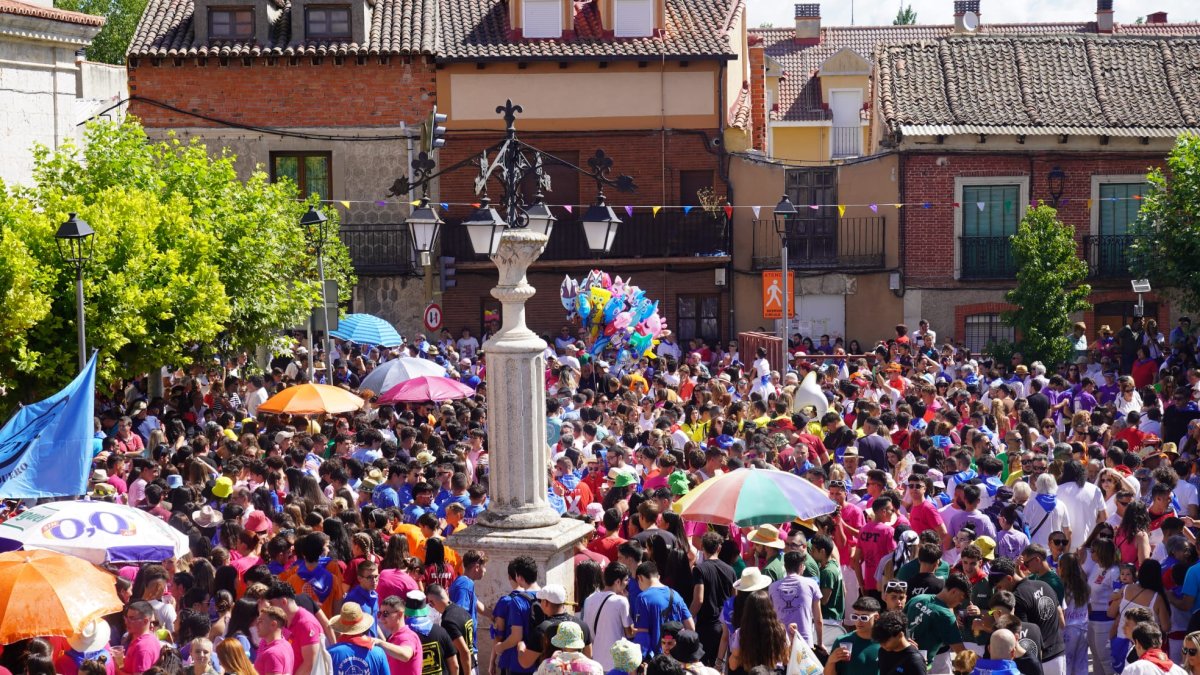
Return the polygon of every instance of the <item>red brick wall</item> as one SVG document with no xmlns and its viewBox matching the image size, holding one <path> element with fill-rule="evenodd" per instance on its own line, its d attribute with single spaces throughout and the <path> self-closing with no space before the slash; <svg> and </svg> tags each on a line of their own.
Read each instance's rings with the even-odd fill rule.
<svg viewBox="0 0 1200 675">
<path fill-rule="evenodd" d="M 266 58 L 253 59 L 248 67 L 241 60 L 209 58 L 202 64 L 196 59 L 182 59 L 176 67 L 174 59 L 161 59 L 158 66 L 145 57 L 129 68 L 129 88 L 132 96 L 149 98 L 192 112 L 243 124 L 286 127 L 391 126 L 420 123 L 435 101 L 434 68 L 423 59 L 411 60 L 392 56 L 385 65 L 377 57 L 359 64 L 355 58 L 345 58 L 340 65 L 328 56 L 315 65 L 312 59 L 298 59 L 294 65 L 285 57 L 269 65 Z M 140 118 L 146 127 L 180 127 L 219 126 L 211 122 L 135 100 L 130 103 L 130 112 Z"/>
<path fill-rule="evenodd" d="M 1090 215 L 1086 200 L 1091 199 L 1092 175 L 1145 174 L 1150 166 L 1161 166 L 1164 158 L 1147 156 L 1133 157 L 1090 155 L 1075 157 L 1067 155 L 1039 155 L 1032 158 L 1018 155 L 980 154 L 907 154 L 904 160 L 904 193 L 901 199 L 907 204 L 931 203 L 929 210 L 917 205 L 905 207 L 906 230 L 903 254 L 907 286 L 918 288 L 955 288 L 961 285 L 954 277 L 954 207 L 949 204 L 958 199 L 954 186 L 955 177 L 1006 176 L 1030 176 L 1030 200 L 1051 202 L 1046 176 L 1055 167 L 1061 167 L 1067 176 L 1059 209 L 1059 218 L 1076 228 L 1076 236 L 1083 256 L 1083 238 L 1089 234 Z M 943 167 L 937 161 L 944 158 Z"/>
<path fill-rule="evenodd" d="M 1000 314 L 1017 309 L 1017 307 L 1007 303 L 993 302 L 991 303 L 979 303 L 959 305 L 955 307 L 955 331 L 954 335 L 960 342 L 965 338 L 966 317 L 978 314 Z"/>
<path fill-rule="evenodd" d="M 714 284 L 714 271 L 710 268 L 692 271 L 682 271 L 663 268 L 652 270 L 641 268 L 630 273 L 608 266 L 601 260 L 592 265 L 583 265 L 568 274 L 580 281 L 589 267 L 593 266 L 627 278 L 632 277 L 633 282 L 646 292 L 648 299 L 659 301 L 659 311 L 671 329 L 676 331 L 676 297 L 681 293 L 720 295 L 721 310 L 719 314 L 720 332 L 723 337 L 729 331 L 728 294 Z M 456 334 L 464 326 L 478 334 L 482 325 L 482 315 L 485 308 L 498 308 L 500 302 L 491 297 L 490 291 L 498 282 L 498 273 L 494 267 L 476 270 L 457 269 L 457 286 L 444 294 L 441 304 L 447 319 L 446 325 Z M 527 324 L 535 331 L 556 336 L 560 327 L 566 323 L 566 312 L 560 302 L 558 290 L 564 275 L 563 271 L 547 272 L 536 271 L 528 275 L 529 283 L 537 289 L 537 293 L 527 304 Z M 573 332 L 578 325 L 577 320 L 573 325 Z"/>
<path fill-rule="evenodd" d="M 748 52 L 751 91 L 750 92 L 750 102 L 752 106 L 751 119 L 751 128 L 752 148 L 765 151 L 767 127 L 766 118 L 766 88 L 765 45 L 761 37 L 750 36 Z"/>
</svg>

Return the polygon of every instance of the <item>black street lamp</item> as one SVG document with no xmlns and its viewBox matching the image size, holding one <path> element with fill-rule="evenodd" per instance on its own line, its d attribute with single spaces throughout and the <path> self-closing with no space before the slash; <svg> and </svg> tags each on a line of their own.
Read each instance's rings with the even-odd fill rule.
<svg viewBox="0 0 1200 675">
<path fill-rule="evenodd" d="M 74 265 L 76 273 L 76 288 L 78 355 L 80 372 L 86 367 L 86 334 L 83 285 L 83 271 L 86 264 L 92 259 L 94 251 L 94 231 L 88 223 L 74 213 L 70 213 L 68 220 L 64 222 L 56 232 L 56 243 L 63 261 Z"/>
<path fill-rule="evenodd" d="M 517 136 L 515 125 L 516 116 L 524 110 L 510 100 L 495 109 L 506 121 L 505 139 L 481 152 L 435 173 L 435 165 L 428 152 L 422 152 L 411 162 L 414 180 L 402 176 L 392 184 L 388 197 L 407 195 L 419 186 L 426 190 L 420 206 L 414 210 L 407 221 L 413 229 L 414 244 L 421 251 L 434 249 L 439 229 L 430 225 L 431 219 L 423 208 L 428 200 L 428 187 L 433 178 L 478 162 L 479 173 L 475 180 L 476 194 L 481 195 L 479 207 L 464 223 L 472 246 L 477 255 L 494 256 L 505 229 L 524 228 L 549 236 L 557 220 L 545 203 L 543 191 L 551 189 L 550 177 L 544 170 L 544 162 L 550 162 L 567 167 L 596 181 L 598 192 L 597 203 L 589 207 L 582 220 L 589 247 L 594 252 L 606 252 L 611 250 L 621 220 L 605 202 L 603 187 L 608 186 L 623 192 L 633 192 L 637 188 L 630 176 L 607 177 L 614 162 L 600 149 L 588 162 L 590 169 L 584 169 L 521 141 Z M 495 208 L 487 195 L 487 182 L 497 173 L 503 187 L 502 198 Z M 522 194 L 522 185 L 529 176 L 535 177 L 537 193 L 530 204 Z M 418 242 L 417 227 L 430 236 Z"/>
<path fill-rule="evenodd" d="M 328 303 L 323 262 L 323 250 L 328 235 L 329 221 L 325 215 L 310 204 L 308 211 L 301 217 L 300 224 L 304 231 L 313 235 L 312 238 L 317 258 L 322 305 L 321 314 L 326 346 L 324 350 L 327 361 L 332 352 L 331 338 L 329 331 Z M 315 350 L 309 357 L 309 382 L 314 381 L 315 375 Z M 327 368 L 332 366 L 328 363 Z"/>
<path fill-rule="evenodd" d="M 775 208 L 773 216 L 775 228 L 781 239 L 781 266 L 782 270 L 781 279 L 781 314 L 783 318 L 780 336 L 783 341 L 783 348 L 788 351 L 788 322 L 790 318 L 788 314 L 788 293 L 793 292 L 788 283 L 788 232 L 793 220 L 797 217 L 798 212 L 788 196 L 784 195 Z"/>
<path fill-rule="evenodd" d="M 1061 167 L 1056 166 L 1047 174 L 1047 180 L 1048 188 L 1054 207 L 1058 206 L 1064 190 L 1066 174 Z"/>
</svg>

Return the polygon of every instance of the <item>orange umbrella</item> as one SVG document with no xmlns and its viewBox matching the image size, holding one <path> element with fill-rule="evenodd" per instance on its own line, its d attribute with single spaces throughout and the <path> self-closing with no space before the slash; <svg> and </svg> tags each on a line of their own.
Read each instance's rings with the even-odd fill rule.
<svg viewBox="0 0 1200 675">
<path fill-rule="evenodd" d="M 364 405 L 363 399 L 341 388 L 323 384 L 304 384 L 286 388 L 259 406 L 258 411 L 275 414 L 286 414 L 302 415 L 309 414 L 354 412 Z"/>
<path fill-rule="evenodd" d="M 79 558 L 45 550 L 16 551 L 0 554 L 0 644 L 8 644 L 20 640 L 40 636 L 69 636 L 81 630 L 87 623 L 103 616 L 121 611 L 123 606 L 116 593 L 114 576 Z"/>
</svg>

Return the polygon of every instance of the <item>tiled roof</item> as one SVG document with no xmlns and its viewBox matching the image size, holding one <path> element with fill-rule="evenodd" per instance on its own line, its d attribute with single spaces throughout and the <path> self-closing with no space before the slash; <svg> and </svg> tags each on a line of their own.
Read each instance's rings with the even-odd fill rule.
<svg viewBox="0 0 1200 675">
<path fill-rule="evenodd" d="M 443 51 L 439 56 L 440 61 L 554 60 L 567 59 L 668 59 L 733 58 L 735 54 L 728 33 L 744 0 L 666 0 L 666 29 L 661 37 L 615 38 L 604 34 L 596 3 L 589 0 L 574 0 L 574 37 L 567 39 L 513 39 L 509 32 L 508 9 L 512 4 L 503 0 L 441 0 L 442 12 L 441 30 Z"/>
<path fill-rule="evenodd" d="M 0 14 L 8 14 L 19 15 L 70 23 L 93 26 L 103 26 L 105 22 L 105 17 L 76 12 L 39 6 L 25 3 L 14 0 L 0 0 Z"/>
<path fill-rule="evenodd" d="M 824 61 L 842 48 L 849 48 L 873 62 L 876 46 L 944 38 L 954 34 L 954 25 L 903 25 L 888 26 L 823 27 L 819 44 L 808 44 L 796 42 L 793 28 L 754 29 L 749 32 L 764 39 L 765 54 L 779 63 L 788 76 L 780 85 L 779 109 L 771 119 L 794 121 L 827 118 L 816 73 Z M 974 38 L 991 35 L 1052 35 L 1095 34 L 1095 22 L 1063 23 L 982 24 Z M 1115 29 L 1117 35 L 1200 35 L 1200 23 L 1169 23 L 1136 25 L 1118 24 Z"/>
<path fill-rule="evenodd" d="M 251 56 L 334 56 L 434 54 L 437 50 L 437 34 L 434 28 L 437 24 L 438 0 L 376 0 L 373 6 L 371 28 L 366 44 L 337 41 L 302 41 L 292 45 L 290 1 L 274 0 L 281 11 L 272 23 L 270 44 L 260 45 L 251 41 L 196 43 L 192 22 L 194 7 L 192 0 L 149 0 L 128 49 L 128 56 L 160 57 Z"/>
<path fill-rule="evenodd" d="M 749 83 L 744 83 L 738 94 L 736 99 L 731 107 L 729 117 L 730 121 L 730 126 L 741 129 L 747 129 L 750 123 L 752 108 Z"/>
<path fill-rule="evenodd" d="M 1018 37 L 966 36 L 880 47 L 877 64 L 879 104 L 887 131 L 913 135 L 997 133 L 1039 135 L 1171 136 L 1200 129 L 1200 39 L 1152 37 L 1074 36 Z"/>
</svg>

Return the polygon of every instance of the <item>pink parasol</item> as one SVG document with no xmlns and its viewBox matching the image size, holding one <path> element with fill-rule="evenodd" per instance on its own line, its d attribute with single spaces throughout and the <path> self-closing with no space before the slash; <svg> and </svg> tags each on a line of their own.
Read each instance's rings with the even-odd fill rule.
<svg viewBox="0 0 1200 675">
<path fill-rule="evenodd" d="M 447 377 L 427 376 L 417 376 L 398 384 L 381 395 L 376 402 L 377 405 L 397 403 L 438 402 L 467 398 L 474 395 L 475 391 L 469 386 Z"/>
</svg>

